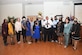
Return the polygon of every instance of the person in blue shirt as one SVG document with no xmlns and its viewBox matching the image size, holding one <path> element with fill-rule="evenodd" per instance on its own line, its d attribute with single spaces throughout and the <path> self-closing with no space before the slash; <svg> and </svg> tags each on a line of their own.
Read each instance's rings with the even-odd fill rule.
<svg viewBox="0 0 82 55">
<path fill-rule="evenodd" d="M 65 44 L 64 48 L 66 48 L 67 47 L 69 42 L 70 34 L 71 30 L 70 32 L 71 26 L 69 22 L 71 20 L 68 18 L 65 19 L 64 30 L 64 46 Z"/>
<path fill-rule="evenodd" d="M 26 33 L 28 44 L 31 44 L 31 35 L 32 37 L 31 30 L 31 24 L 28 18 L 27 17 L 26 24 Z"/>
<path fill-rule="evenodd" d="M 53 25 L 53 40 L 56 42 L 58 42 L 58 37 L 56 33 L 57 26 L 56 28 L 56 26 L 59 21 L 56 16 L 54 16 Z"/>
<path fill-rule="evenodd" d="M 23 41 L 24 43 L 27 42 L 26 37 L 26 17 L 24 15 L 22 18 L 22 23 L 21 21 L 22 25 L 22 29 Z"/>
</svg>

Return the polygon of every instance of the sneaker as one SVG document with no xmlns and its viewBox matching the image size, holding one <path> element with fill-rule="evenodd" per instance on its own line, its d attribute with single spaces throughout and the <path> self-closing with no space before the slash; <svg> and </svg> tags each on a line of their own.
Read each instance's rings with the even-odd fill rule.
<svg viewBox="0 0 82 55">
<path fill-rule="evenodd" d="M 56 43 L 59 41 L 55 40 Z"/>
<path fill-rule="evenodd" d="M 31 44 L 33 42 L 28 42 L 28 44 Z"/>
<path fill-rule="evenodd" d="M 17 43 L 20 44 L 22 42 L 20 41 Z"/>
<path fill-rule="evenodd" d="M 51 42 L 54 42 L 54 40 L 51 40 Z"/>
</svg>

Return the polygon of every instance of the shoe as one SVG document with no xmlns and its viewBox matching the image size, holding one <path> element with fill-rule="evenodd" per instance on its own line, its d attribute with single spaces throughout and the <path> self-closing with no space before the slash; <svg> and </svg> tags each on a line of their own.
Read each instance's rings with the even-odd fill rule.
<svg viewBox="0 0 82 55">
<path fill-rule="evenodd" d="M 27 41 L 23 40 L 24 43 Z"/>
<path fill-rule="evenodd" d="M 3 44 L 6 46 L 9 44 L 7 43 Z"/>
<path fill-rule="evenodd" d="M 55 40 L 56 43 L 59 41 Z"/>
<path fill-rule="evenodd" d="M 51 42 L 54 42 L 54 40 L 51 40 Z"/>
<path fill-rule="evenodd" d="M 64 48 L 67 48 L 67 46 L 64 46 Z"/>
<path fill-rule="evenodd" d="M 32 44 L 32 42 L 28 42 L 28 44 Z"/>
<path fill-rule="evenodd" d="M 20 41 L 17 43 L 20 44 L 22 42 Z"/>
<path fill-rule="evenodd" d="M 24 41 L 27 42 L 27 40 Z"/>
<path fill-rule="evenodd" d="M 64 43 L 61 42 L 60 44 L 62 45 Z"/>
<path fill-rule="evenodd" d="M 74 50 L 78 49 L 74 47 L 73 47 Z"/>
<path fill-rule="evenodd" d="M 15 45 L 15 43 L 13 42 L 11 42 L 11 45 Z"/>
</svg>

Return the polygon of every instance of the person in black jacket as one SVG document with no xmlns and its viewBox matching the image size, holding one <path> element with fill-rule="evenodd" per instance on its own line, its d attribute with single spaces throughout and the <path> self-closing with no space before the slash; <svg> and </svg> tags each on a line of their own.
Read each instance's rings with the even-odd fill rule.
<svg viewBox="0 0 82 55">
<path fill-rule="evenodd" d="M 74 19 L 74 23 L 72 27 L 72 44 L 74 45 L 73 49 L 76 50 L 78 41 L 79 41 L 80 37 L 80 24 L 75 20 Z"/>
<path fill-rule="evenodd" d="M 41 25 L 41 20 L 39 18 L 35 18 L 37 19 L 34 21 L 34 23 L 38 22 L 40 27 L 41 27 L 42 23 Z M 35 26 L 35 25 L 34 24 L 34 26 Z M 41 32 L 41 29 L 40 30 Z"/>
<path fill-rule="evenodd" d="M 58 40 L 59 44 L 63 44 L 63 35 L 64 25 L 63 21 L 59 19 L 59 21 L 56 26 L 56 31 L 58 38 Z"/>
<path fill-rule="evenodd" d="M 2 38 L 3 36 L 4 45 L 7 46 L 8 45 L 7 41 L 8 31 L 8 24 L 7 19 L 4 19 L 2 26 Z"/>
</svg>

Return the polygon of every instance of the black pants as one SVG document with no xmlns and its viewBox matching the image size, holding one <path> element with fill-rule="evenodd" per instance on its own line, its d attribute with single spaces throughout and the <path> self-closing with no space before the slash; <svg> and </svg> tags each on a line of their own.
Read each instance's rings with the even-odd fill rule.
<svg viewBox="0 0 82 55">
<path fill-rule="evenodd" d="M 7 35 L 3 35 L 3 41 L 5 45 L 7 42 Z"/>
<path fill-rule="evenodd" d="M 48 29 L 44 28 L 44 41 L 45 43 L 47 38 L 49 42 L 50 40 L 51 42 L 51 28 Z"/>
<path fill-rule="evenodd" d="M 56 31 L 55 33 L 56 29 L 54 27 L 53 29 L 53 39 L 54 41 L 59 39 L 58 38 Z"/>
<path fill-rule="evenodd" d="M 22 29 L 23 41 L 27 40 L 26 39 L 26 30 Z"/>
<path fill-rule="evenodd" d="M 42 27 L 41 30 L 42 31 L 40 39 L 41 37 L 41 40 L 44 40 L 44 27 Z"/>
<path fill-rule="evenodd" d="M 17 41 L 18 43 L 20 40 L 20 32 L 22 31 L 18 31 L 17 33 L 16 31 Z"/>
</svg>

